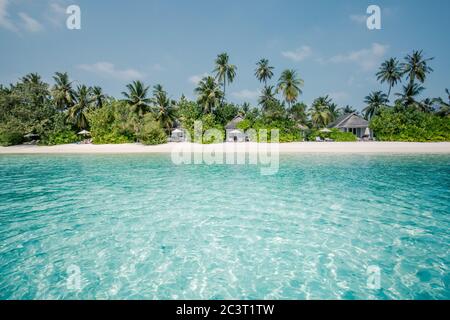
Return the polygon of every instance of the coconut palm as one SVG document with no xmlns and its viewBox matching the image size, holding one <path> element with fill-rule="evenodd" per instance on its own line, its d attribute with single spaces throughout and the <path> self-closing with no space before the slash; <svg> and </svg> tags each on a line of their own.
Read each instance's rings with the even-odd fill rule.
<svg viewBox="0 0 450 320">
<path fill-rule="evenodd" d="M 317 128 L 324 127 L 328 125 L 332 120 L 332 115 L 329 108 L 331 101 L 327 96 L 321 97 L 315 99 L 309 111 L 309 115 L 310 115 L 313 126 Z"/>
<path fill-rule="evenodd" d="M 92 89 L 92 97 L 94 101 L 94 106 L 97 108 L 102 108 L 106 99 L 106 95 L 103 93 L 102 88 L 98 86 L 94 86 Z"/>
<path fill-rule="evenodd" d="M 273 86 L 265 86 L 262 91 L 260 96 L 258 100 L 258 104 L 262 107 L 262 111 L 265 112 L 268 110 L 270 104 L 276 102 L 275 92 Z"/>
<path fill-rule="evenodd" d="M 339 117 L 340 115 L 340 110 L 337 104 L 335 103 L 330 103 L 328 106 L 328 108 L 330 112 L 331 117 L 331 121 L 333 121 Z"/>
<path fill-rule="evenodd" d="M 22 82 L 27 85 L 32 95 L 33 102 L 35 107 L 39 105 L 43 105 L 48 98 L 49 98 L 48 85 L 49 84 L 44 83 L 42 80 L 40 75 L 36 73 L 30 73 L 23 77 L 22 78 Z"/>
<path fill-rule="evenodd" d="M 279 79 L 277 88 L 277 92 L 281 92 L 290 109 L 292 103 L 296 101 L 302 92 L 301 87 L 303 86 L 304 82 L 297 74 L 295 70 L 284 70 Z"/>
<path fill-rule="evenodd" d="M 418 110 L 423 112 L 430 113 L 435 109 L 436 102 L 435 99 L 427 98 L 416 104 Z"/>
<path fill-rule="evenodd" d="M 42 84 L 41 76 L 39 74 L 35 73 L 31 73 L 21 78 L 24 83 L 30 83 L 35 85 L 39 85 Z"/>
<path fill-rule="evenodd" d="M 366 119 L 371 119 L 371 118 L 379 113 L 381 109 L 385 107 L 388 101 L 387 96 L 386 94 L 380 91 L 375 91 L 377 92 L 372 92 L 370 95 L 366 96 L 364 102 L 365 102 L 367 106 L 362 110 Z"/>
<path fill-rule="evenodd" d="M 223 98 L 224 94 L 221 90 L 219 86 L 213 77 L 207 76 L 202 79 L 199 83 L 197 87 L 194 91 L 198 96 L 197 102 L 202 106 L 203 112 L 207 113 L 211 113 L 215 108 L 219 106 Z"/>
<path fill-rule="evenodd" d="M 166 92 L 161 85 L 155 85 L 153 93 L 153 105 L 156 118 L 167 133 L 171 133 L 170 132 L 176 119 L 175 108 L 175 102 L 168 97 Z"/>
<path fill-rule="evenodd" d="M 424 83 L 426 78 L 427 74 L 431 73 L 434 70 L 428 66 L 428 62 L 435 58 L 429 58 L 427 59 L 423 57 L 423 51 L 421 50 L 419 51 L 415 51 L 410 55 L 405 56 L 405 62 L 401 64 L 403 71 L 403 75 L 407 75 L 407 80 L 408 78 L 411 85 L 415 82 L 416 78 L 420 83 Z"/>
<path fill-rule="evenodd" d="M 141 81 L 133 81 L 132 83 L 127 85 L 128 92 L 122 92 L 122 94 L 126 98 L 125 100 L 129 105 L 133 107 L 135 113 L 141 116 L 147 111 L 151 102 L 151 98 L 148 98 L 148 93 L 149 87 L 145 86 Z"/>
<path fill-rule="evenodd" d="M 68 109 L 73 106 L 74 100 L 74 92 L 72 86 L 72 82 L 70 82 L 69 78 L 67 73 L 56 72 L 54 78 L 55 84 L 51 92 L 55 102 L 56 106 L 60 111 L 64 111 Z"/>
<path fill-rule="evenodd" d="M 450 116 L 450 93 L 448 89 L 446 89 L 447 98 L 447 102 L 444 101 L 444 99 L 440 98 L 435 99 L 436 101 L 439 105 L 439 107 L 437 111 L 437 114 L 441 116 Z"/>
<path fill-rule="evenodd" d="M 74 94 L 74 102 L 73 106 L 69 109 L 68 118 L 70 121 L 76 125 L 78 129 L 88 129 L 88 121 L 86 115 L 86 113 L 93 101 L 92 93 L 92 89 L 85 86 L 86 85 L 82 85 L 77 87 L 77 89 Z"/>
<path fill-rule="evenodd" d="M 345 107 L 341 109 L 341 113 L 344 114 L 349 114 L 358 112 L 356 110 L 356 109 L 351 106 L 347 105 Z"/>
<path fill-rule="evenodd" d="M 273 71 L 271 71 L 275 68 L 269 65 L 269 60 L 265 59 L 262 59 L 257 63 L 257 67 L 255 71 L 255 75 L 257 79 L 261 82 L 265 82 L 264 83 L 265 88 L 267 85 L 267 80 L 270 80 L 273 76 Z"/>
<path fill-rule="evenodd" d="M 241 107 L 239 113 L 243 116 L 244 116 L 249 112 L 251 107 L 250 103 L 246 102 L 244 102 Z"/>
<path fill-rule="evenodd" d="M 229 63 L 229 57 L 227 53 L 223 53 L 218 55 L 215 61 L 215 68 L 213 72 L 215 75 L 217 81 L 222 84 L 223 88 L 222 105 L 225 99 L 226 89 L 226 84 L 232 83 L 236 75 L 237 67 Z"/>
<path fill-rule="evenodd" d="M 402 103 L 403 105 L 407 107 L 412 106 L 417 106 L 418 102 L 417 103 L 417 98 L 425 88 L 416 83 L 411 83 L 411 82 L 404 86 L 403 87 L 403 92 L 401 93 L 397 93 L 396 96 L 398 96 L 398 101 Z"/>
<path fill-rule="evenodd" d="M 382 63 L 379 72 L 376 74 L 378 82 L 379 81 L 382 83 L 386 82 L 389 84 L 389 88 L 388 92 L 387 99 L 389 99 L 392 88 L 399 82 L 401 81 L 402 74 L 402 70 L 397 59 L 396 58 L 392 58 Z"/>
<path fill-rule="evenodd" d="M 288 110 L 289 116 L 290 118 L 298 123 L 303 124 L 307 123 L 307 115 L 306 113 L 307 105 L 303 103 L 296 103 Z"/>
</svg>

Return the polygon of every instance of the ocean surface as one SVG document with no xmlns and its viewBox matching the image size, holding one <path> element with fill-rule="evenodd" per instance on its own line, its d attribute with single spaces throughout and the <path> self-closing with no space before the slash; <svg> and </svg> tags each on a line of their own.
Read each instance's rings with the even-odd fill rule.
<svg viewBox="0 0 450 320">
<path fill-rule="evenodd" d="M 169 155 L 23 155 L 19 156 L 0 156 L 0 299 L 450 299 L 450 155 L 281 155 L 279 173 L 264 177 L 256 165 L 173 165 Z"/>
</svg>

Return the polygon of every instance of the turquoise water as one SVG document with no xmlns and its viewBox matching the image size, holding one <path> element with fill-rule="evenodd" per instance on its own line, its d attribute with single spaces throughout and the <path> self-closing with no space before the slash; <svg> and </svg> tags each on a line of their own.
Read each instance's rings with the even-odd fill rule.
<svg viewBox="0 0 450 320">
<path fill-rule="evenodd" d="M 63 156 L 0 156 L 0 299 L 325 299 L 450 299 L 450 156 L 378 156 L 282 155 L 278 175 L 262 176 L 257 166 L 195 165 L 174 166 L 169 155 L 125 155 L 119 156 L 69 155 Z M 367 287 L 369 265 L 380 269 L 380 287 Z"/>
</svg>

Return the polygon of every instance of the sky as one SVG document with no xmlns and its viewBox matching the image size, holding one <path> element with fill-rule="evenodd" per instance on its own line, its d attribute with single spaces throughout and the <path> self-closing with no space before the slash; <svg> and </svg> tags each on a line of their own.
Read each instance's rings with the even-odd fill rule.
<svg viewBox="0 0 450 320">
<path fill-rule="evenodd" d="M 317 97 L 328 94 L 341 106 L 350 105 L 359 110 L 364 109 L 363 99 L 372 91 L 389 89 L 377 82 L 375 74 L 381 62 L 390 57 L 402 58 L 415 49 L 423 49 L 426 57 L 435 57 L 431 64 L 434 70 L 425 83 L 424 96 L 444 96 L 445 88 L 450 88 L 450 18 L 450 1 L 446 0 L 371 0 L 226 0 L 23 0 L 0 0 L 0 83 L 6 85 L 31 72 L 38 72 L 48 83 L 53 83 L 52 77 L 55 71 L 67 71 L 76 84 L 99 85 L 110 95 L 120 97 L 125 85 L 134 80 L 141 80 L 147 85 L 162 84 L 172 98 L 177 99 L 183 94 L 191 99 L 195 98 L 194 89 L 198 80 L 213 71 L 215 57 L 223 51 L 229 54 L 231 63 L 237 65 L 237 77 L 227 89 L 227 100 L 236 103 L 249 102 L 255 106 L 262 86 L 254 76 L 256 62 L 266 57 L 275 68 L 275 76 L 269 83 L 275 85 L 283 69 L 295 69 L 304 81 L 303 92 L 299 100 L 309 104 Z M 373 3 L 381 8 L 381 30 L 369 30 L 366 25 L 367 7 Z M 81 8 L 81 30 L 68 30 L 66 8 L 73 3 Z M 393 92 L 401 90 L 398 86 Z"/>
</svg>

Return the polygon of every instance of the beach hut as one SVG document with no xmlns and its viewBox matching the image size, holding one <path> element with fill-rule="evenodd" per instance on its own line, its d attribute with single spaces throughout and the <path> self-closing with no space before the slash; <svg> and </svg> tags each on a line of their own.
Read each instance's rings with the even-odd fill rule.
<svg viewBox="0 0 450 320">
<path fill-rule="evenodd" d="M 248 137 L 247 136 L 243 131 L 238 128 L 238 124 L 244 120 L 244 118 L 243 117 L 239 115 L 232 120 L 225 126 L 226 132 L 226 141 L 229 142 L 243 142 L 248 141 Z"/>
<path fill-rule="evenodd" d="M 361 139 L 365 138 L 369 139 L 373 139 L 373 131 L 369 127 L 369 122 L 355 113 L 350 113 L 341 116 L 329 125 L 328 128 L 334 128 L 338 129 L 343 132 L 350 132 L 354 134 L 357 138 Z"/>
<path fill-rule="evenodd" d="M 78 131 L 78 135 L 82 135 L 84 138 L 85 139 L 81 142 L 85 144 L 89 144 L 93 141 L 91 139 L 87 139 L 87 136 L 90 136 L 91 134 L 90 132 L 86 130 L 83 130 L 79 132 Z"/>
<path fill-rule="evenodd" d="M 184 129 L 180 128 L 176 128 L 172 130 L 170 140 L 172 142 L 185 142 L 186 140 L 186 134 Z"/>
</svg>

